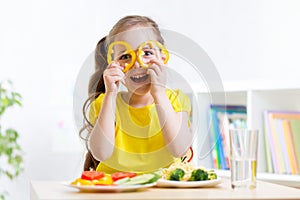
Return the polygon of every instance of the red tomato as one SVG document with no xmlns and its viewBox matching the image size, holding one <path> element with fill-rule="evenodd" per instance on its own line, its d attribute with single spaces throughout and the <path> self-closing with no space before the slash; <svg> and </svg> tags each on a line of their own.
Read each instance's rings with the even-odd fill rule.
<svg viewBox="0 0 300 200">
<path fill-rule="evenodd" d="M 112 174 L 111 173 L 111 177 L 113 180 L 114 181 L 124 178 L 128 177 L 131 178 L 137 175 L 135 174 L 137 173 L 129 172 L 116 172 Z"/>
<path fill-rule="evenodd" d="M 90 180 L 100 179 L 101 178 L 105 176 L 105 173 L 104 172 L 92 171 L 83 171 L 81 177 L 81 179 Z"/>
</svg>

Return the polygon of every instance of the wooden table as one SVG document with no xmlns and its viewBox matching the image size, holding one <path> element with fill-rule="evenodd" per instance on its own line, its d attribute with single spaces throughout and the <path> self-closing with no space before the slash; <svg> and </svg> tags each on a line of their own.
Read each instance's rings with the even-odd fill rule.
<svg viewBox="0 0 300 200">
<path fill-rule="evenodd" d="M 253 190 L 235 190 L 231 189 L 229 179 L 225 178 L 222 178 L 222 183 L 214 187 L 208 188 L 156 188 L 156 187 L 134 192 L 112 193 L 86 193 L 80 192 L 75 188 L 70 188 L 61 184 L 61 182 L 45 181 L 31 181 L 30 196 L 30 200 L 101 200 L 105 199 L 114 200 L 136 200 L 140 199 L 159 200 L 179 200 L 184 199 L 184 200 L 207 199 L 300 199 L 300 189 L 292 188 L 266 182 L 258 181 L 257 184 L 257 188 Z"/>
</svg>

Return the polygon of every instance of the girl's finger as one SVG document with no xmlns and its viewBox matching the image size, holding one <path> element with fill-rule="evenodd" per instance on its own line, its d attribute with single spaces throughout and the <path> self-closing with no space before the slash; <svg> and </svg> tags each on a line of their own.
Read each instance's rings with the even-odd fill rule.
<svg viewBox="0 0 300 200">
<path fill-rule="evenodd" d="M 122 72 L 124 69 L 124 67 L 120 66 L 118 63 L 114 62 L 112 63 L 109 65 L 108 65 L 107 69 L 116 68 L 120 69 Z"/>
<path fill-rule="evenodd" d="M 156 75 L 157 76 L 156 72 L 152 69 L 148 69 L 147 72 L 148 75 L 149 73 L 152 84 L 155 80 Z"/>
<path fill-rule="evenodd" d="M 158 66 L 161 72 L 165 67 L 165 65 L 163 64 L 164 63 L 157 60 L 154 60 L 154 59 L 149 62 L 151 63 L 150 67 L 153 66 Z"/>
<path fill-rule="evenodd" d="M 118 74 L 119 75 L 124 75 L 124 73 L 120 70 L 116 68 L 112 68 L 108 70 L 107 69 L 106 73 L 112 75 Z"/>
<path fill-rule="evenodd" d="M 162 60 L 153 59 L 149 61 L 151 62 L 149 63 L 153 63 L 159 66 L 163 66 L 164 64 Z"/>
<path fill-rule="evenodd" d="M 121 80 L 124 79 L 120 76 L 111 76 L 110 78 L 112 79 L 109 79 L 113 82 L 123 81 Z"/>
<path fill-rule="evenodd" d="M 158 76 L 159 74 L 160 72 L 161 74 L 161 70 L 159 66 L 154 64 L 153 63 L 150 67 L 149 66 L 147 71 L 152 72 L 154 73 L 152 74 Z"/>
</svg>

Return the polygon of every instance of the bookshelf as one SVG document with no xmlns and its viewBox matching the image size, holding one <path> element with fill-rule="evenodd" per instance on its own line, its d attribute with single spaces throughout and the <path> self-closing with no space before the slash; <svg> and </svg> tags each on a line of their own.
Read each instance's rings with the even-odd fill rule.
<svg viewBox="0 0 300 200">
<path fill-rule="evenodd" d="M 264 127 L 263 110 L 281 110 L 300 111 L 300 86 L 295 87 L 295 85 L 279 85 L 277 88 L 275 84 L 270 83 L 266 84 L 255 83 L 241 84 L 234 84 L 235 86 L 230 88 L 233 84 L 232 83 L 225 85 L 225 92 L 216 92 L 198 91 L 196 101 L 192 103 L 197 110 L 197 116 L 199 119 L 197 132 L 198 134 L 195 140 L 193 149 L 197 149 L 198 155 L 196 152 L 194 162 L 198 165 L 207 166 L 205 167 L 213 168 L 213 163 L 211 149 L 209 131 L 211 125 L 208 112 L 209 106 L 212 102 L 215 104 L 220 104 L 224 103 L 224 93 L 225 95 L 225 101 L 227 105 L 243 105 L 247 107 L 247 125 L 249 128 L 258 129 L 260 133 L 258 152 L 258 179 L 294 187 L 300 188 L 300 175 L 291 175 L 270 173 L 266 173 L 266 162 L 264 138 Z M 223 175 L 230 174 L 227 170 L 219 170 Z"/>
</svg>

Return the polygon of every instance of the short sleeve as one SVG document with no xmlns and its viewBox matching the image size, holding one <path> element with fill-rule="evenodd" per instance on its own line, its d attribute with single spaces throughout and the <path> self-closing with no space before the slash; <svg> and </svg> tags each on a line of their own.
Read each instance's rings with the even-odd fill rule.
<svg viewBox="0 0 300 200">
<path fill-rule="evenodd" d="M 172 105 L 175 112 L 186 112 L 190 113 L 191 111 L 191 106 L 190 101 L 187 95 L 180 90 L 172 90 L 168 89 L 167 88 L 166 93 Z"/>
<path fill-rule="evenodd" d="M 90 123 L 94 125 L 96 121 L 96 120 L 98 117 L 100 110 L 101 109 L 103 100 L 105 95 L 103 92 L 102 94 L 101 94 L 92 102 L 90 106 L 89 117 Z"/>
</svg>

